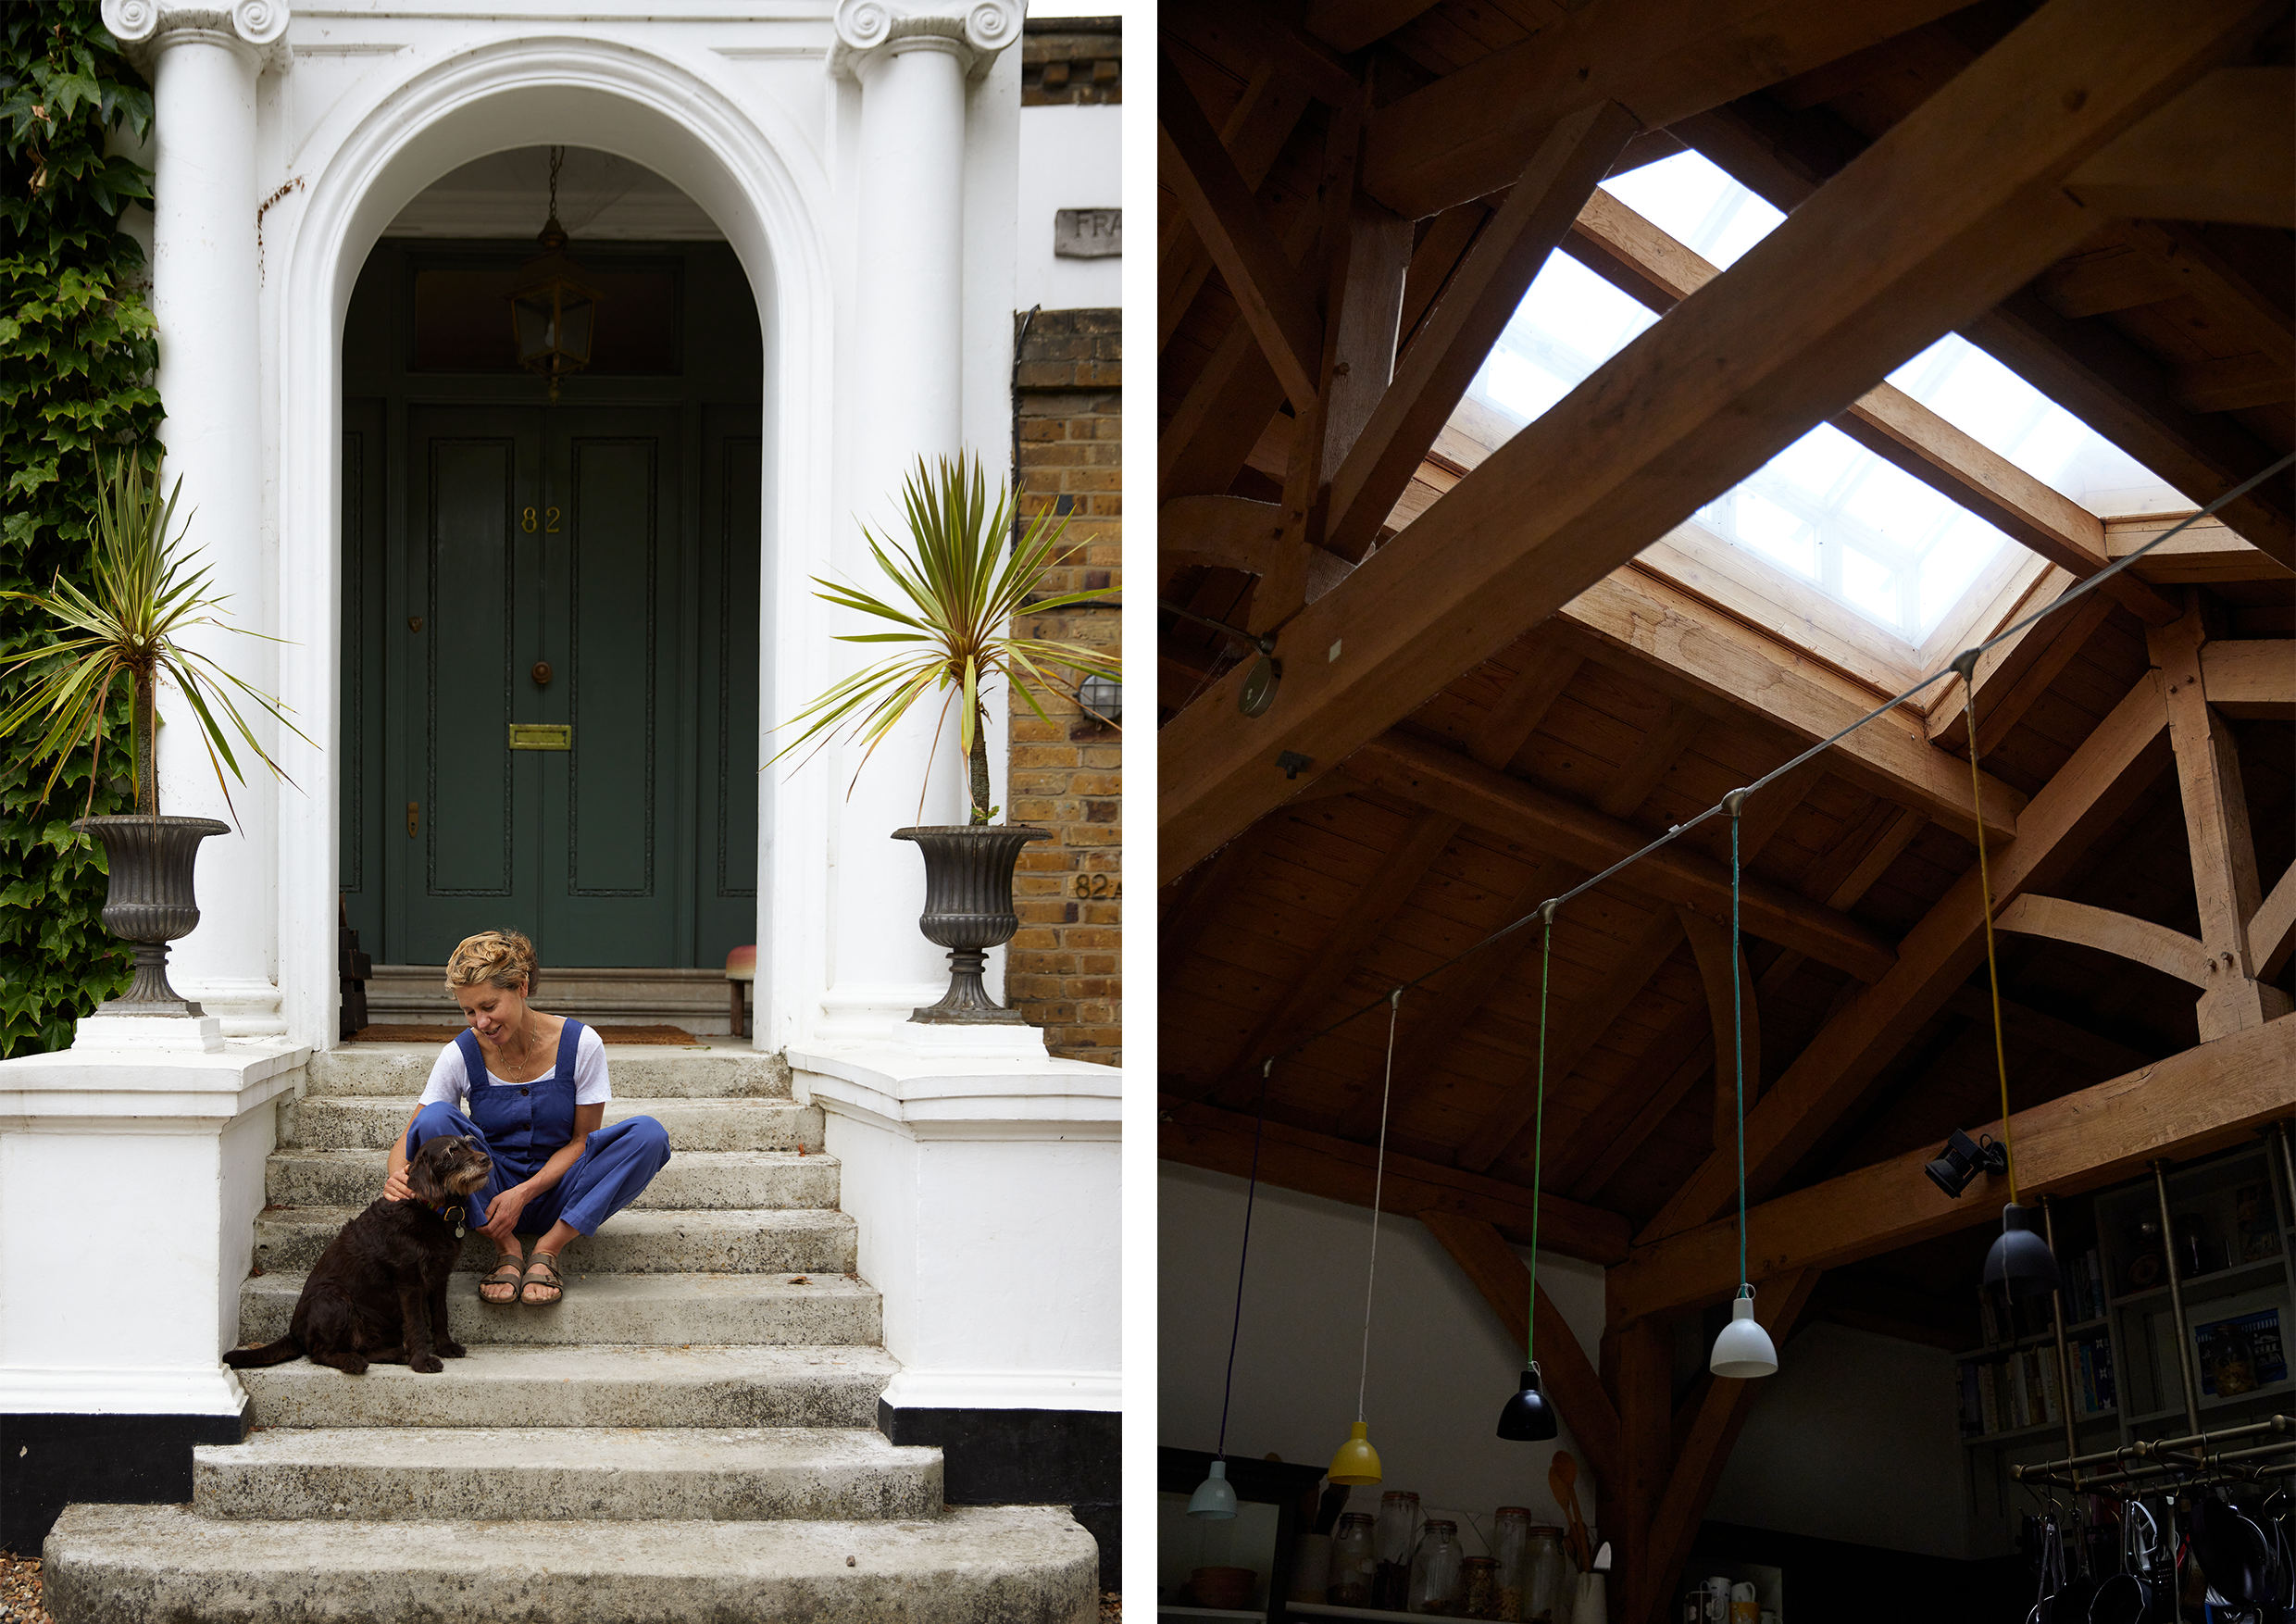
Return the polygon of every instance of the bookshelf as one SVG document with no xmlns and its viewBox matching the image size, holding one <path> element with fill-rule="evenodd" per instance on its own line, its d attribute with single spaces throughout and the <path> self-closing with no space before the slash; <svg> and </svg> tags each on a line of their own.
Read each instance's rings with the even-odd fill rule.
<svg viewBox="0 0 2296 1624">
<path fill-rule="evenodd" d="M 2263 1141 L 2168 1170 L 2171 1234 L 2162 1243 L 2158 1196 L 2152 1175 L 2055 1206 L 2060 1267 L 2064 1269 L 2077 1446 L 2083 1453 L 2188 1430 L 2175 1314 L 2165 1271 L 2177 1251 L 2185 1253 L 2178 1277 L 2203 1426 L 2217 1427 L 2258 1419 L 2296 1394 L 2288 1345 L 2296 1325 L 2286 1177 L 2275 1144 Z M 2054 1339 L 2046 1302 L 2007 1313 L 1997 1291 L 1982 1310 L 1986 1343 L 1955 1355 L 1964 1445 L 2004 1476 L 2007 1465 L 2063 1455 L 2065 1438 Z"/>
</svg>

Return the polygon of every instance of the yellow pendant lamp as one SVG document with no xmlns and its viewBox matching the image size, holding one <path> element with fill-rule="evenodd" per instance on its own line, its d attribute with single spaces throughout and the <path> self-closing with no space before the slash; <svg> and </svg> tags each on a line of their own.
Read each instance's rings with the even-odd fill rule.
<svg viewBox="0 0 2296 1624">
<path fill-rule="evenodd" d="M 1380 1457 L 1367 1438 L 1367 1423 L 1363 1419 L 1365 1393 L 1367 1385 L 1368 1347 L 1381 1193 L 1383 1186 L 1384 1151 L 1397 1024 L 1403 988 L 1398 986 L 1391 995 L 1391 1022 L 1382 1087 L 1381 1113 L 1375 1171 L 1375 1186 L 1361 1361 L 1359 1368 L 1358 1418 L 1352 1425 L 1349 1438 L 1335 1452 L 1328 1475 L 1332 1483 L 1349 1486 L 1373 1485 L 1382 1480 Z"/>
</svg>

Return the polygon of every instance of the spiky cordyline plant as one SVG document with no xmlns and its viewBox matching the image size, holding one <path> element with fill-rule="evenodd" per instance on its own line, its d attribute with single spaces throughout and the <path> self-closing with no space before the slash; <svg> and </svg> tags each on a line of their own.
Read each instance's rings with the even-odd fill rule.
<svg viewBox="0 0 2296 1624">
<path fill-rule="evenodd" d="M 214 625 L 249 636 L 265 636 L 218 619 L 215 613 L 227 599 L 207 593 L 208 568 L 189 569 L 190 555 L 176 556 L 182 531 L 169 539 L 181 481 L 162 500 L 157 469 L 149 478 L 134 456 L 124 452 L 99 476 L 90 593 L 58 576 L 48 593 L 6 593 L 43 608 L 65 629 L 57 642 L 0 658 L 0 671 L 43 660 L 52 662 L 0 719 L 0 739 L 41 728 L 29 758 L 54 760 L 42 797 L 51 792 L 70 750 L 93 737 L 98 762 L 106 735 L 105 715 L 115 684 L 124 678 L 131 687 L 130 756 L 139 811 L 155 818 L 159 812 L 156 761 L 156 685 L 162 674 L 178 686 L 193 711 L 218 784 L 231 806 L 226 769 L 243 785 L 244 778 L 218 714 L 257 760 L 284 781 L 288 777 L 259 743 L 232 698 L 234 689 L 306 741 L 276 701 L 178 640 L 193 627 Z M 91 762 L 91 799 L 97 774 Z"/>
<path fill-rule="evenodd" d="M 980 689 L 985 681 L 1000 676 L 1048 723 L 1038 691 L 1075 693 L 1046 668 L 1117 679 L 1119 658 L 1084 645 L 1017 636 L 1010 627 L 1019 612 L 1041 613 L 1106 597 L 1115 588 L 1079 591 L 1030 601 L 1029 596 L 1050 566 L 1067 520 L 1040 514 L 1009 551 L 1003 545 L 1012 531 L 1011 502 L 1001 489 L 992 507 L 980 461 L 962 453 L 929 468 L 922 457 L 904 483 L 908 544 L 864 530 L 878 565 L 901 591 L 893 602 L 841 582 L 815 577 L 821 599 L 905 629 L 841 635 L 840 641 L 908 645 L 835 683 L 783 725 L 804 729 L 773 760 L 813 742 L 817 750 L 842 734 L 865 743 L 861 765 L 929 688 L 944 693 L 934 744 L 945 730 L 950 704 L 958 701 L 957 748 L 968 767 L 969 823 L 984 826 L 992 815 Z"/>
</svg>

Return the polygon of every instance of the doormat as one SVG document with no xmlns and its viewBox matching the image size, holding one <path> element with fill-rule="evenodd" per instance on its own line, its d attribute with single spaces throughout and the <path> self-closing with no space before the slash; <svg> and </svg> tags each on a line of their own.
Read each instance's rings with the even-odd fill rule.
<svg viewBox="0 0 2296 1624">
<path fill-rule="evenodd" d="M 703 1040 L 683 1029 L 668 1025 L 593 1025 L 605 1043 L 669 1046 L 702 1046 Z M 444 1044 L 456 1041 L 464 1028 L 439 1025 L 368 1025 L 355 1033 L 349 1042 Z"/>
</svg>

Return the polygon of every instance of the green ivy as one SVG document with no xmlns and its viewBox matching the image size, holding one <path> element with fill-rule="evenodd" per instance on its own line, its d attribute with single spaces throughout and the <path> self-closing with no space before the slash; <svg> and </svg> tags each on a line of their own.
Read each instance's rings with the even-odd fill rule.
<svg viewBox="0 0 2296 1624">
<path fill-rule="evenodd" d="M 105 147 L 116 129 L 146 138 L 153 115 L 148 88 L 102 25 L 97 0 L 48 0 L 7 6 L 0 61 L 0 590 L 45 589 L 58 573 L 84 581 L 94 515 L 96 458 L 127 449 L 156 461 L 161 401 L 150 383 L 156 361 L 156 324 L 144 297 L 144 254 L 119 225 L 127 203 L 151 197 L 149 171 Z M 106 879 L 101 849 L 68 826 L 90 803 L 88 751 L 81 750 L 44 806 L 34 763 L 0 753 L 0 1056 L 69 1046 L 76 1019 L 128 984 L 130 956 L 99 922 Z M 53 638 L 44 617 L 25 604 L 0 600 L 0 654 L 40 645 Z M 125 809 L 130 786 L 110 775 L 94 786 L 94 812 Z M 0 705 L 33 679 L 38 664 L 0 681 Z"/>
</svg>

